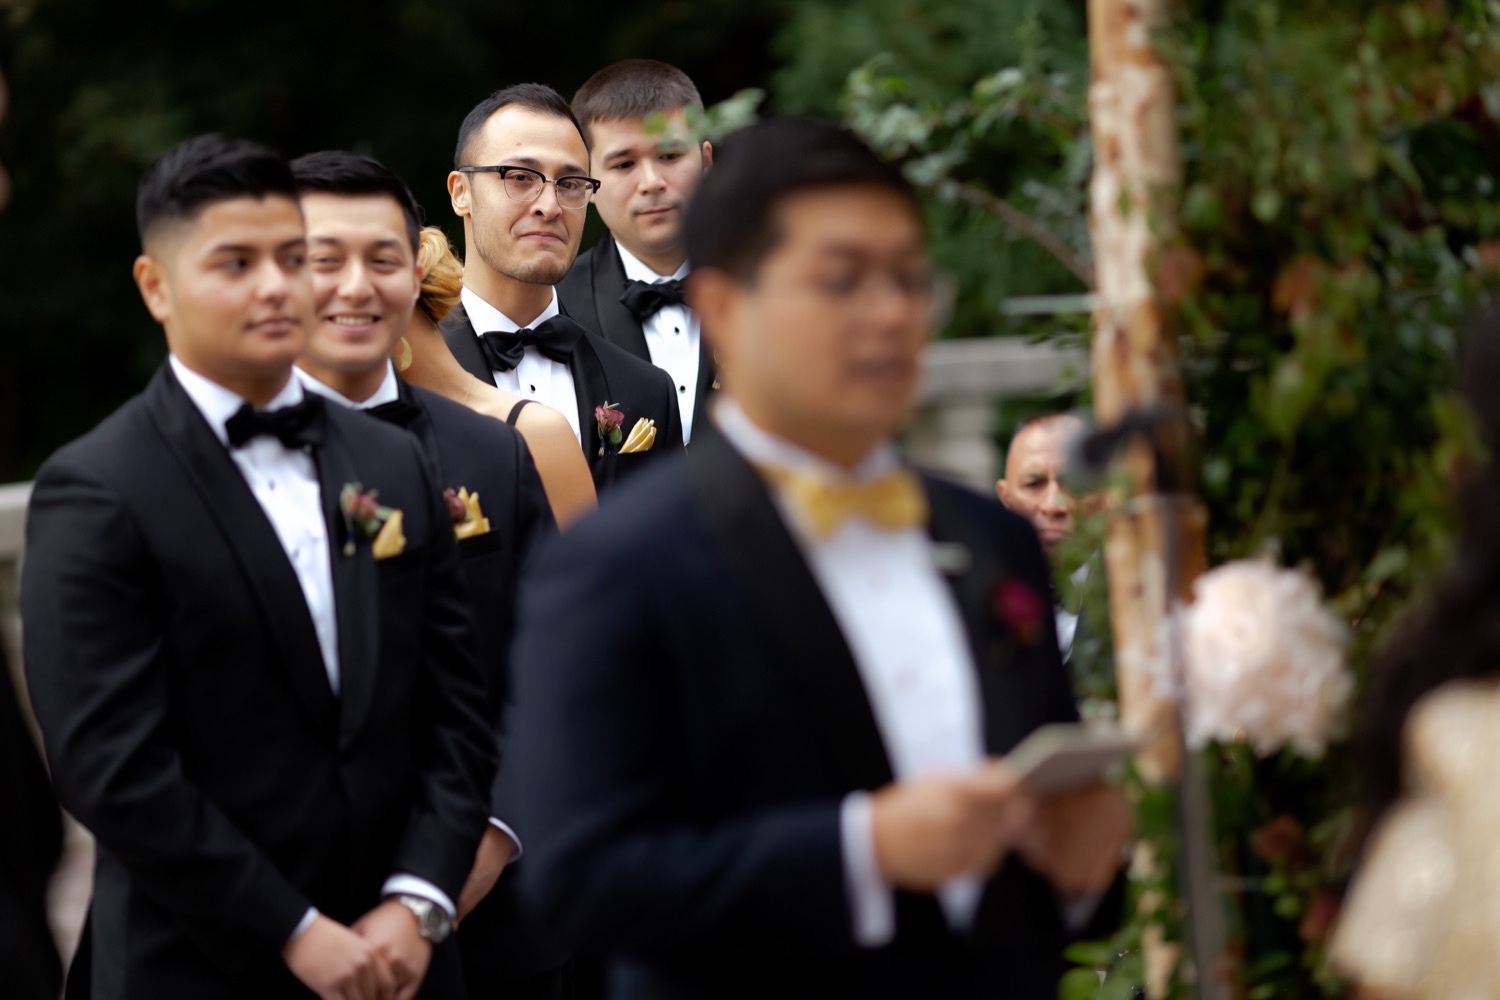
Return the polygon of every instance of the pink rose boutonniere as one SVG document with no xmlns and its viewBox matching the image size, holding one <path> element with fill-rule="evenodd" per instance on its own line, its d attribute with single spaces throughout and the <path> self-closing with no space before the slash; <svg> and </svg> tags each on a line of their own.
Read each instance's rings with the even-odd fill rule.
<svg viewBox="0 0 1500 1000">
<path fill-rule="evenodd" d="M 1032 588 L 1020 580 L 1009 578 L 1000 582 L 994 589 L 991 602 L 994 615 L 1021 644 L 1031 646 L 1039 642 L 1044 634 L 1044 617 L 1049 611 L 1048 604 Z"/>
<path fill-rule="evenodd" d="M 603 405 L 596 407 L 594 412 L 601 440 L 598 454 L 602 458 L 606 453 L 606 444 L 614 449 L 618 449 L 624 438 L 622 428 L 624 420 L 624 413 L 606 401 Z"/>
</svg>

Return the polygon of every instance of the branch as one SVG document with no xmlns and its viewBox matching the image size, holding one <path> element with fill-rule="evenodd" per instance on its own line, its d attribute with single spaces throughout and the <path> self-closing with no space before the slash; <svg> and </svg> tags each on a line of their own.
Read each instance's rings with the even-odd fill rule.
<svg viewBox="0 0 1500 1000">
<path fill-rule="evenodd" d="M 1058 236 L 1002 198 L 966 182 L 952 181 L 953 189 L 961 200 L 991 213 L 1047 250 L 1091 291 L 1095 288 L 1093 273 Z"/>
</svg>

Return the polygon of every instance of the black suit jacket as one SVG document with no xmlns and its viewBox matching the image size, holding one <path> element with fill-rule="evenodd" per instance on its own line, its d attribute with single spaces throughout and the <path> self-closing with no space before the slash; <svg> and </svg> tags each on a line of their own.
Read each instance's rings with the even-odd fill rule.
<svg viewBox="0 0 1500 1000">
<path fill-rule="evenodd" d="M 520 783 L 530 854 L 522 883 L 539 912 L 580 948 L 610 955 L 612 996 L 624 998 L 879 997 L 1053 997 L 1061 968 L 1062 924 L 1050 885 L 1013 860 L 988 884 L 971 934 L 950 933 L 933 895 L 897 894 L 897 939 L 885 949 L 855 947 L 840 844 L 840 805 L 849 792 L 888 784 L 893 772 L 852 654 L 825 599 L 759 476 L 710 425 L 684 457 L 630 487 L 552 546 L 525 590 L 514 664 L 519 712 L 505 770 Z M 1024 520 L 959 487 L 926 478 L 934 541 L 964 547 L 970 565 L 950 581 L 974 650 L 988 752 L 1002 755 L 1039 724 L 1076 717 L 1050 617 L 1032 646 L 1013 641 L 990 609 L 995 586 L 1010 575 L 1046 594 L 1048 574 L 1036 536 Z"/>
<path fill-rule="evenodd" d="M 406 429 L 416 434 L 428 456 L 435 460 L 440 486 L 456 490 L 461 486 L 480 494 L 482 510 L 491 523 L 490 533 L 458 541 L 457 547 L 470 591 L 479 659 L 489 676 L 497 705 L 506 703 L 510 647 L 514 629 L 517 584 L 528 557 L 540 541 L 555 534 L 556 526 L 531 455 L 519 433 L 503 422 L 475 412 L 437 394 L 402 382 L 400 397 L 420 411 Z M 514 866 L 508 869 L 487 898 L 464 920 L 457 938 L 470 997 L 498 996 L 507 981 L 544 971 L 564 961 L 567 953 L 541 934 L 521 914 Z M 507 823 L 516 809 L 498 783 L 491 790 L 490 814 Z M 506 740 L 503 714 L 497 717 L 497 744 L 503 759 Z"/>
<path fill-rule="evenodd" d="M 597 490 L 601 493 L 620 480 L 682 447 L 682 425 L 674 386 L 666 373 L 640 360 L 586 329 L 573 353 L 569 368 L 574 378 L 583 450 Z M 593 410 L 608 401 L 624 414 L 624 430 L 627 434 L 640 417 L 653 419 L 658 433 L 652 450 L 625 455 L 608 452 L 600 457 L 601 440 Z M 440 327 L 453 354 L 467 371 L 488 383 L 493 383 L 493 375 L 471 321 L 461 303 L 446 316 Z"/>
<path fill-rule="evenodd" d="M 581 254 L 557 287 L 562 310 L 586 327 L 601 334 L 605 339 L 640 359 L 651 362 L 650 352 L 641 324 L 619 300 L 628 284 L 616 241 L 607 232 L 591 249 Z M 701 336 L 693 427 L 707 426 L 707 408 L 716 377 L 716 366 L 706 341 Z"/>
<path fill-rule="evenodd" d="M 307 995 L 284 968 L 279 951 L 309 906 L 349 923 L 378 902 L 382 881 L 398 871 L 424 878 L 456 899 L 484 827 L 495 760 L 489 689 L 475 659 L 468 606 L 449 518 L 429 466 L 412 436 L 355 414 L 325 405 L 325 444 L 315 453 L 329 538 L 337 614 L 341 690 L 333 694 L 295 571 L 238 467 L 165 365 L 144 392 L 42 466 L 32 495 L 22 590 L 26 669 L 60 799 L 97 837 L 98 851 L 91 913 L 94 997 L 244 997 Z M 349 556 L 338 494 L 348 481 L 379 490 L 380 502 L 404 511 L 405 552 L 377 563 L 363 537 Z"/>
</svg>

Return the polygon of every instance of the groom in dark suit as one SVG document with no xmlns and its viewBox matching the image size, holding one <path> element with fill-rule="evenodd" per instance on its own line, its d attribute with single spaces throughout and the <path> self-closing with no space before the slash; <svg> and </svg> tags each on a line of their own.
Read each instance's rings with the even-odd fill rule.
<svg viewBox="0 0 1500 1000">
<path fill-rule="evenodd" d="M 522 84 L 496 92 L 471 111 L 461 126 L 448 187 L 453 211 L 463 219 L 466 251 L 462 300 L 441 325 L 454 356 L 475 376 L 560 411 L 573 428 L 601 492 L 622 477 L 683 446 L 682 425 L 671 378 L 577 322 L 560 307 L 555 285 L 567 272 L 578 252 L 588 203 L 600 184 L 589 175 L 590 154 L 581 129 L 563 97 L 540 84 Z M 649 424 L 655 425 L 640 448 L 633 437 Z"/>
<path fill-rule="evenodd" d="M 314 300 L 314 324 L 296 371 L 306 390 L 406 429 L 421 441 L 453 506 L 459 553 L 468 583 L 480 662 L 489 677 L 497 704 L 505 701 L 517 582 L 533 545 L 556 530 L 538 474 L 523 439 L 511 426 L 399 379 L 389 355 L 409 323 L 421 285 L 416 260 L 419 220 L 416 201 L 400 178 L 371 158 L 346 151 L 324 151 L 303 156 L 292 162 L 308 233 Z M 470 995 L 544 996 L 566 954 L 529 934 L 530 925 L 520 917 L 512 876 L 496 881 L 520 851 L 520 840 L 505 819 L 511 812 L 502 789 L 495 787 L 490 798 L 490 824 L 457 910 L 463 925 L 457 938 Z"/>
<path fill-rule="evenodd" d="M 206 135 L 172 148 L 146 170 L 136 204 L 143 249 L 133 271 L 149 311 L 164 326 L 171 355 L 142 394 L 42 466 L 32 495 L 22 593 L 26 669 L 59 800 L 96 836 L 98 853 L 91 911 L 92 997 L 375 997 L 462 996 L 456 953 L 444 940 L 483 831 L 495 760 L 489 689 L 477 664 L 451 518 L 421 447 L 409 434 L 310 397 L 292 376 L 292 362 L 305 345 L 312 307 L 304 226 L 290 169 L 278 156 L 253 144 Z"/>
<path fill-rule="evenodd" d="M 694 139 L 686 116 L 690 109 L 702 110 L 702 100 L 692 80 L 676 67 L 655 60 L 627 59 L 599 70 L 576 92 L 571 105 L 589 141 L 601 184 L 593 203 L 609 232 L 579 258 L 557 288 L 564 311 L 617 345 L 666 371 L 672 377 L 682 417 L 685 443 L 691 440 L 693 427 L 702 425 L 715 380 L 713 357 L 701 337 L 698 318 L 684 301 L 683 287 L 689 268 L 682 232 L 682 217 L 690 194 L 712 163 L 712 143 Z"/>
<path fill-rule="evenodd" d="M 534 846 L 522 884 L 539 911 L 581 949 L 608 956 L 612 998 L 1053 998 L 1074 910 L 1113 881 L 1129 822 L 1121 793 L 1102 787 L 1041 799 L 1020 786 L 1002 756 L 1038 725 L 1075 717 L 1047 603 L 1048 571 L 1034 532 L 994 501 L 910 471 L 890 444 L 914 395 L 929 327 L 931 284 L 917 199 L 904 178 L 848 133 L 819 123 L 771 119 L 731 139 L 688 210 L 689 294 L 726 372 L 724 394 L 689 452 L 637 481 L 552 547 L 525 591 L 515 657 L 518 713 L 509 753 Z"/>
</svg>

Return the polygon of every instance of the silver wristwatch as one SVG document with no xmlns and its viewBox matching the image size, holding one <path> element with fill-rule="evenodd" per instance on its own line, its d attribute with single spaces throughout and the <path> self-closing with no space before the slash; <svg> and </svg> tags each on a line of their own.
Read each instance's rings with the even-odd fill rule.
<svg viewBox="0 0 1500 1000">
<path fill-rule="evenodd" d="M 416 895 L 397 893 L 389 898 L 409 909 L 417 917 L 419 936 L 436 946 L 447 938 L 453 929 L 452 921 L 444 909 L 432 900 Z"/>
</svg>

